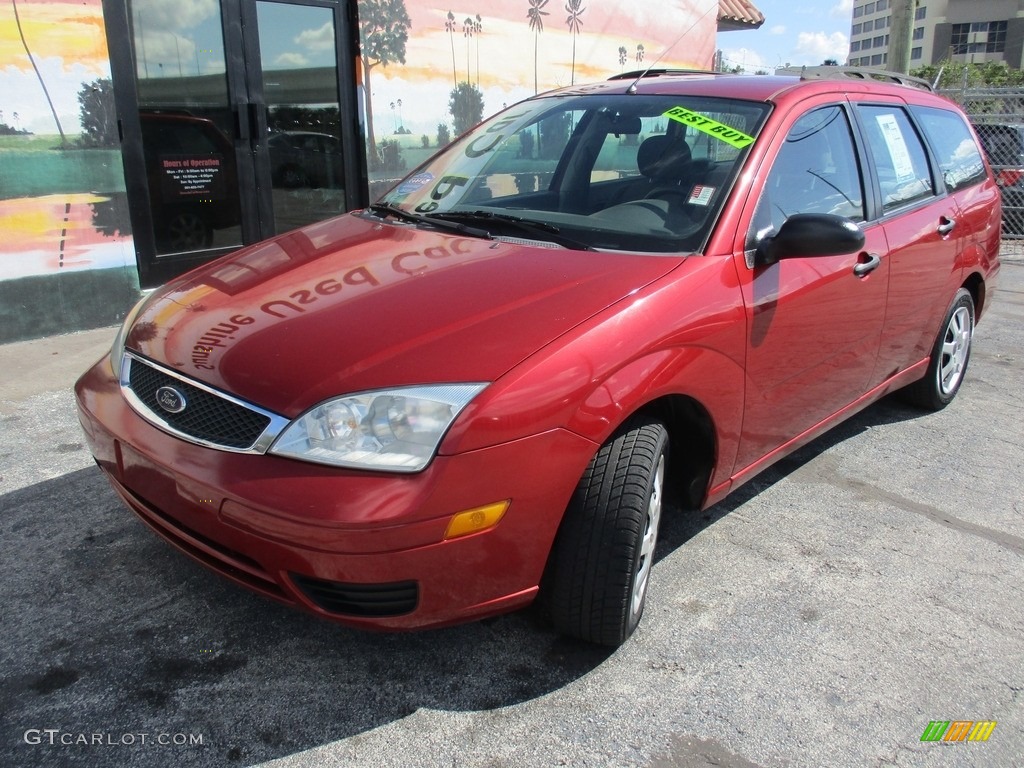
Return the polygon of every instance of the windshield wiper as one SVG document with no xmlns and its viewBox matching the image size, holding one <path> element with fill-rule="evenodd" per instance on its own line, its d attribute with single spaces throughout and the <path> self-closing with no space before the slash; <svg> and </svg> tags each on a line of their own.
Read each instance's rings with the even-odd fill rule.
<svg viewBox="0 0 1024 768">
<path fill-rule="evenodd" d="M 474 221 L 487 221 L 504 223 L 543 239 L 574 249 L 593 251 L 593 247 L 584 242 L 561 234 L 560 228 L 556 225 L 547 222 L 525 218 L 508 214 L 503 214 L 480 210 L 472 211 L 451 211 L 425 215 L 432 220 L 457 220 L 462 219 Z"/>
<path fill-rule="evenodd" d="M 432 216 L 425 216 L 413 213 L 387 203 L 374 203 L 369 206 L 370 210 L 376 214 L 384 216 L 390 216 L 406 222 L 431 226 L 457 232 L 472 237 L 484 239 L 493 239 L 491 234 L 486 230 L 468 226 L 457 222 L 442 220 Z"/>
</svg>

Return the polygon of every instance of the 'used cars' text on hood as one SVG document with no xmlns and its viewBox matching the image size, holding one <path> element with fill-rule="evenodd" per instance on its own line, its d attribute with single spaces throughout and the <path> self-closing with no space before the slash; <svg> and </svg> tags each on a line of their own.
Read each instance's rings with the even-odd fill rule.
<svg viewBox="0 0 1024 768">
<path fill-rule="evenodd" d="M 156 293 L 135 320 L 126 346 L 180 372 L 290 417 L 329 397 L 378 388 L 427 383 L 492 381 L 535 351 L 588 318 L 670 271 L 680 260 L 676 257 L 579 251 L 529 244 L 455 236 L 348 215 L 281 236 L 194 271 Z"/>
</svg>

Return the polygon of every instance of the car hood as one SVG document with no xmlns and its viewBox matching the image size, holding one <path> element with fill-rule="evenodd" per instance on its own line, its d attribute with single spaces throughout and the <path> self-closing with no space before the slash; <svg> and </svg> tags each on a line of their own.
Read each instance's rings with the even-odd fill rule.
<svg viewBox="0 0 1024 768">
<path fill-rule="evenodd" d="M 402 385 L 456 382 L 490 382 L 566 331 L 676 267 L 680 257 L 578 251 L 547 248 L 539 244 L 458 237 L 409 225 L 386 223 L 365 215 L 346 215 L 277 237 L 211 263 L 156 291 L 138 314 L 127 337 L 127 347 L 182 373 L 291 418 L 332 396 Z"/>
</svg>

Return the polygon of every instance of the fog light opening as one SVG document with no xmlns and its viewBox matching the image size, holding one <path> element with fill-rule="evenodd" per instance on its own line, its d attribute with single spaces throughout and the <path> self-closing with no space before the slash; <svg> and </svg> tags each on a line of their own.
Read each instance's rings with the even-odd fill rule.
<svg viewBox="0 0 1024 768">
<path fill-rule="evenodd" d="M 495 527 L 502 518 L 510 504 L 510 499 L 474 508 L 457 513 L 451 518 L 444 536 L 446 540 L 480 532 Z"/>
</svg>

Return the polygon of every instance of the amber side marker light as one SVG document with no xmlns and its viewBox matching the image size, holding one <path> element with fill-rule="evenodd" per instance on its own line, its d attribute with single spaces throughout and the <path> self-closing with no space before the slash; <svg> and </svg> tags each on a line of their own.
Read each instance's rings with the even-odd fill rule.
<svg viewBox="0 0 1024 768">
<path fill-rule="evenodd" d="M 505 500 L 459 512 L 452 517 L 448 525 L 444 536 L 445 540 L 451 539 L 479 532 L 494 527 L 500 521 L 510 505 L 510 500 Z"/>
</svg>

